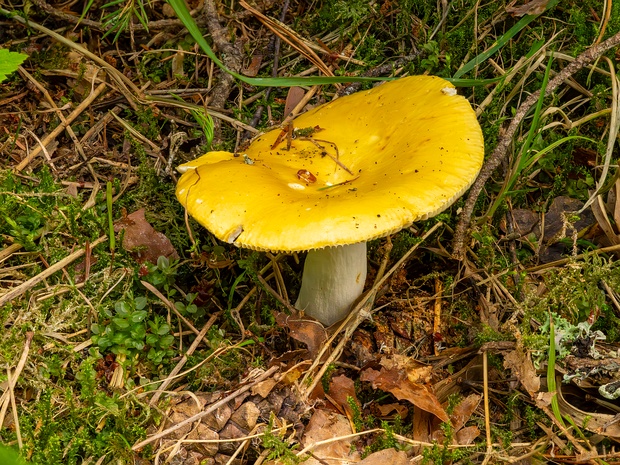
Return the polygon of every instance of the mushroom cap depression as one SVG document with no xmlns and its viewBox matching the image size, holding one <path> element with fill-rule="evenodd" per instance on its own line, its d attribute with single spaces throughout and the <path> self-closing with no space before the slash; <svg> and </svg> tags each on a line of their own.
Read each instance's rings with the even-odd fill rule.
<svg viewBox="0 0 620 465">
<path fill-rule="evenodd" d="M 283 252 L 300 251 L 361 242 L 393 233 L 419 220 L 434 216 L 448 207 L 472 184 L 482 165 L 484 148 L 482 134 L 474 112 L 466 99 L 457 95 L 453 85 L 439 77 L 413 76 L 385 83 L 369 90 L 342 97 L 313 109 L 293 120 L 294 133 L 289 150 L 281 129 L 275 129 L 261 135 L 236 156 L 227 152 L 211 152 L 178 168 L 182 174 L 176 189 L 177 198 L 187 208 L 188 213 L 220 239 L 246 248 Z"/>
</svg>

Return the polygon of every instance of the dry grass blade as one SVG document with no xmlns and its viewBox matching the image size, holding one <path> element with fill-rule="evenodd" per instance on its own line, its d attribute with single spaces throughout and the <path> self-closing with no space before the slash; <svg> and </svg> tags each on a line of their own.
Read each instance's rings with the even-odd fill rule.
<svg viewBox="0 0 620 465">
<path fill-rule="evenodd" d="M 606 57 L 603 57 L 607 62 L 609 66 L 612 89 L 612 94 L 611 98 L 612 102 L 610 123 L 608 139 L 602 170 L 594 192 L 585 203 L 579 213 L 583 212 L 594 202 L 605 185 L 617 137 L 620 130 L 620 81 L 616 76 L 614 63 Z"/>
<path fill-rule="evenodd" d="M 22 354 L 15 370 L 7 382 L 7 388 L 0 398 L 0 429 L 2 428 L 8 407 L 14 400 L 14 388 L 19 377 L 26 363 L 34 334 L 33 332 L 26 333 L 26 337 Z M 14 415 L 18 413 L 14 405 Z"/>
<path fill-rule="evenodd" d="M 80 258 L 86 253 L 86 248 L 84 248 L 72 253 L 66 257 L 32 278 L 4 294 L 0 296 L 0 307 L 10 302 L 24 293 L 31 289 L 44 280 L 71 263 Z M 94 241 L 90 245 L 91 249 L 104 242 L 107 240 L 107 236 L 103 236 Z"/>
<path fill-rule="evenodd" d="M 327 76 L 335 76 L 329 68 L 306 42 L 294 31 L 287 26 L 280 22 L 263 14 L 259 11 L 252 7 L 244 0 L 240 0 L 239 4 L 244 8 L 253 13 L 256 17 L 279 37 L 304 56 L 318 68 Z"/>
<path fill-rule="evenodd" d="M 67 46 L 77 51 L 91 60 L 101 65 L 116 82 L 119 86 L 120 90 L 127 99 L 128 103 L 135 108 L 135 104 L 134 100 L 142 98 L 142 92 L 126 76 L 97 55 L 78 44 L 49 29 L 34 22 L 26 19 L 18 15 L 13 15 L 8 11 L 0 7 L 0 13 L 36 30 L 40 31 Z"/>
</svg>

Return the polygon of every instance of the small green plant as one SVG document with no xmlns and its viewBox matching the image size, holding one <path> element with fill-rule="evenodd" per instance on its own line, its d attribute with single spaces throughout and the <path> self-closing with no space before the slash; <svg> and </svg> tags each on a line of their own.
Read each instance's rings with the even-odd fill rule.
<svg viewBox="0 0 620 465">
<path fill-rule="evenodd" d="M 450 449 L 448 446 L 452 444 L 454 433 L 452 425 L 448 422 L 444 422 L 440 426 L 444 434 L 444 439 L 443 444 L 436 443 L 435 441 L 432 448 L 425 448 L 422 453 L 423 457 L 422 464 L 432 464 L 436 465 L 453 463 L 467 456 L 471 452 L 464 449 Z"/>
<path fill-rule="evenodd" d="M 96 323 L 91 326 L 93 342 L 103 351 L 108 350 L 117 355 L 123 355 L 130 362 L 144 353 L 145 349 L 148 349 L 146 358 L 157 366 L 166 358 L 172 356 L 174 352 L 170 348 L 175 339 L 170 333 L 170 327 L 160 315 L 154 315 L 151 319 L 147 319 L 149 314 L 146 309 L 147 301 L 146 297 L 137 297 L 115 302 L 114 311 L 107 309 L 103 312 L 109 319 L 105 325 Z"/>
<path fill-rule="evenodd" d="M 272 413 L 266 430 L 262 437 L 262 444 L 264 448 L 270 451 L 267 460 L 274 461 L 288 465 L 292 465 L 300 463 L 303 459 L 297 456 L 293 451 L 298 446 L 297 444 L 291 445 L 288 444 L 273 432 L 274 418 L 274 414 Z"/>
<path fill-rule="evenodd" d="M 363 431 L 366 427 L 359 404 L 355 400 L 352 396 L 347 396 L 347 402 L 352 412 L 352 420 L 355 427 L 356 431 Z"/>
<path fill-rule="evenodd" d="M 159 289 L 165 290 L 167 297 L 171 297 L 175 295 L 177 291 L 173 288 L 176 278 L 178 264 L 175 260 L 171 262 L 167 257 L 159 256 L 156 266 L 147 262 L 146 266 L 148 273 L 143 279 Z"/>
<path fill-rule="evenodd" d="M 148 17 L 145 10 L 145 0 L 113 0 L 99 7 L 102 9 L 112 9 L 114 6 L 119 8 L 104 15 L 102 19 L 103 26 L 106 30 L 103 37 L 115 32 L 114 38 L 114 42 L 118 41 L 119 36 L 129 28 L 130 21 L 135 17 L 148 32 Z M 83 18 L 93 5 L 94 0 L 89 0 L 83 11 L 81 18 Z"/>
<path fill-rule="evenodd" d="M 192 115 L 195 120 L 200 126 L 205 136 L 207 143 L 207 148 L 210 149 L 213 141 L 214 135 L 214 122 L 210 114 L 205 110 L 192 109 L 190 111 Z"/>
<path fill-rule="evenodd" d="M 381 421 L 381 428 L 385 431 L 376 437 L 375 437 L 371 445 L 366 447 L 362 455 L 363 458 L 375 452 L 386 449 L 393 448 L 399 451 L 400 447 L 400 444 L 396 438 L 395 433 L 402 429 L 401 420 L 400 416 L 396 416 L 393 425 L 385 421 Z"/>
<path fill-rule="evenodd" d="M 190 316 L 194 319 L 201 317 L 205 314 L 204 308 L 198 307 L 194 302 L 198 294 L 194 293 L 188 293 L 185 297 L 185 302 L 180 301 L 176 301 L 174 304 L 176 309 L 184 316 Z"/>
</svg>

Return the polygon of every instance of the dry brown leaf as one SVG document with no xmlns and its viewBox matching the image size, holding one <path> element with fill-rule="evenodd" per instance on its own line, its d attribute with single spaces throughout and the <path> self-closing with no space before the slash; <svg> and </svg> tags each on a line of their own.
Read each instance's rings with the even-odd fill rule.
<svg viewBox="0 0 620 465">
<path fill-rule="evenodd" d="M 555 392 L 539 392 L 536 396 L 535 400 L 535 404 L 539 407 L 543 408 L 544 407 L 549 407 L 554 396 L 555 396 Z"/>
<path fill-rule="evenodd" d="M 322 410 L 316 410 L 312 416 L 305 431 L 302 441 L 303 446 L 307 447 L 315 443 L 325 440 L 353 434 L 348 420 L 345 416 L 335 413 Z M 344 461 L 353 462 L 358 462 L 360 459 L 359 452 L 350 450 L 354 438 L 346 438 L 318 446 L 311 451 L 317 459 L 312 457 L 303 463 L 307 465 L 319 465 L 320 463 L 334 465 L 341 465 Z"/>
<path fill-rule="evenodd" d="M 254 77 L 257 76 L 264 57 L 260 53 L 252 56 L 251 63 L 243 70 L 243 74 L 250 77 Z"/>
<path fill-rule="evenodd" d="M 475 438 L 479 436 L 480 432 L 477 426 L 464 427 L 480 404 L 482 396 L 477 394 L 471 394 L 462 400 L 455 407 L 450 417 L 451 422 L 453 426 L 454 436 L 451 443 L 458 445 L 466 445 L 472 443 Z M 444 430 L 435 418 L 431 425 L 432 430 L 431 439 L 440 443 L 445 442 L 445 437 Z"/>
<path fill-rule="evenodd" d="M 449 421 L 449 417 L 440 402 L 430 388 L 423 384 L 411 382 L 404 370 L 392 369 L 389 370 L 384 367 L 379 371 L 369 368 L 363 371 L 360 377 L 361 381 L 367 381 L 372 383 L 373 388 L 378 388 L 391 393 L 399 400 L 406 400 L 410 402 L 421 409 L 431 413 L 443 421 Z"/>
<path fill-rule="evenodd" d="M 414 405 L 412 439 L 426 443 L 431 442 L 433 424 L 436 420 L 436 417 Z M 416 454 L 421 452 L 421 446 L 414 446 L 414 450 Z"/>
<path fill-rule="evenodd" d="M 344 375 L 340 375 L 332 378 L 329 387 L 329 395 L 337 404 L 341 406 L 351 419 L 354 414 L 348 400 L 350 396 L 359 407 L 359 401 L 356 396 L 354 384 L 354 381 Z"/>
<path fill-rule="evenodd" d="M 358 465 L 405 465 L 409 463 L 407 455 L 404 451 L 398 451 L 392 448 L 388 449 L 385 449 L 374 453 L 366 457 L 365 459 L 358 463 Z"/>
<path fill-rule="evenodd" d="M 251 395 L 259 395 L 264 398 L 266 398 L 273 388 L 277 383 L 276 379 L 270 378 L 258 383 L 251 388 Z"/>
<path fill-rule="evenodd" d="M 536 370 L 528 353 L 525 353 L 523 348 L 517 346 L 515 349 L 505 354 L 504 359 L 504 367 L 510 369 L 533 398 L 540 389 L 540 377 L 536 375 Z"/>
<path fill-rule="evenodd" d="M 475 426 L 470 426 L 463 428 L 455 433 L 455 440 L 456 444 L 461 445 L 468 445 L 473 444 L 474 440 L 480 435 L 480 431 L 478 427 L 474 425 Z"/>
<path fill-rule="evenodd" d="M 123 248 L 132 254 L 137 262 L 141 263 L 148 262 L 155 264 L 160 256 L 175 259 L 179 258 L 178 254 L 172 245 L 170 241 L 164 234 L 157 231 L 146 221 L 144 209 L 140 209 L 118 220 L 114 225 L 115 232 L 124 231 L 123 242 L 122 244 Z"/>
<path fill-rule="evenodd" d="M 395 354 L 390 357 L 385 357 L 381 359 L 380 364 L 388 370 L 396 369 L 397 370 L 402 370 L 406 373 L 409 380 L 414 383 L 428 383 L 430 380 L 432 371 L 432 367 L 422 363 L 410 357 L 405 356 L 403 355 Z"/>
<path fill-rule="evenodd" d="M 537 15 L 542 13 L 545 11 L 547 4 L 549 0 L 534 0 L 522 5 L 520 5 L 515 7 L 511 6 L 506 7 L 506 11 L 514 16 L 519 17 L 527 15 Z"/>
<path fill-rule="evenodd" d="M 283 327 L 289 328 L 290 332 L 290 337 L 307 345 L 311 357 L 313 358 L 317 355 L 323 344 L 327 339 L 327 334 L 323 326 L 318 321 L 302 319 L 298 317 L 287 315 L 283 313 L 275 312 L 276 323 Z"/>
<path fill-rule="evenodd" d="M 469 396 L 462 400 L 459 404 L 455 406 L 450 417 L 454 431 L 459 431 L 469 420 L 481 401 L 482 396 L 478 394 L 470 394 Z"/>
<path fill-rule="evenodd" d="M 289 115 L 304 97 L 305 93 L 304 89 L 300 87 L 290 87 L 286 98 L 284 114 L 285 117 Z"/>
<path fill-rule="evenodd" d="M 391 404 L 377 405 L 373 406 L 378 410 L 380 419 L 381 418 L 392 416 L 392 412 L 395 412 L 394 415 L 398 415 L 402 418 L 406 417 L 408 413 L 408 409 L 404 405 L 396 403 L 389 403 Z"/>
</svg>

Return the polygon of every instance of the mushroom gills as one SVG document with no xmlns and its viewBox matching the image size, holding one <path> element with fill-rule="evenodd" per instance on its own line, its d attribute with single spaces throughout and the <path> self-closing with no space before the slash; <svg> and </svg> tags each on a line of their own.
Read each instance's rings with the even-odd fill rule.
<svg viewBox="0 0 620 465">
<path fill-rule="evenodd" d="M 301 289 L 295 307 L 324 324 L 329 326 L 346 317 L 357 298 L 362 294 L 365 284 L 367 269 L 366 242 L 362 242 L 349 245 L 323 248 L 309 251 L 305 261 Z"/>
</svg>

